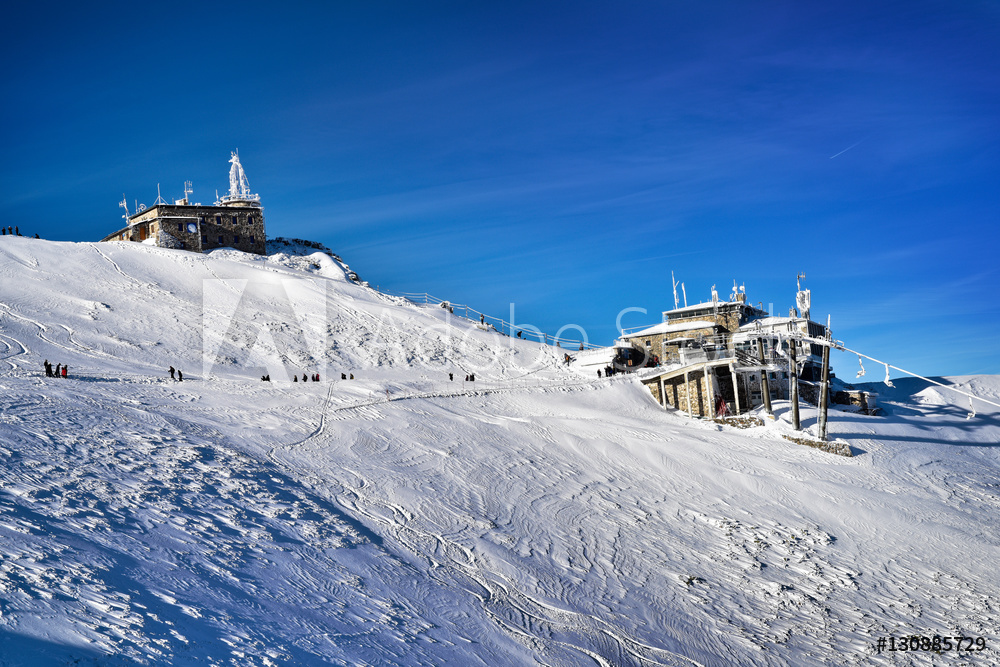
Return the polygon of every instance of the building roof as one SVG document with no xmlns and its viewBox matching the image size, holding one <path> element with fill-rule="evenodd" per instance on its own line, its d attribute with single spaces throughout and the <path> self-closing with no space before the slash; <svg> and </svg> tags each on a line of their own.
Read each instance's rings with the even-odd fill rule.
<svg viewBox="0 0 1000 667">
<path fill-rule="evenodd" d="M 622 338 L 631 338 L 651 335 L 671 333 L 707 328 L 713 328 L 717 326 L 713 321 L 698 320 L 696 321 L 677 323 L 661 323 L 640 331 L 623 335 Z"/>
</svg>

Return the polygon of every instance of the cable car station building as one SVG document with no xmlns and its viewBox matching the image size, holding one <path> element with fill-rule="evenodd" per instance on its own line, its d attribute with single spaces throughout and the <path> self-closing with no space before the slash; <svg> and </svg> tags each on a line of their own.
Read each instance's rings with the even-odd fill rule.
<svg viewBox="0 0 1000 667">
<path fill-rule="evenodd" d="M 184 198 L 169 204 L 160 197 L 152 207 L 129 215 L 124 201 L 119 205 L 126 208 L 125 217 L 129 225 L 104 238 L 101 242 L 126 241 L 145 243 L 160 247 L 202 252 L 217 248 L 232 248 L 249 253 L 264 255 L 266 238 L 263 212 L 258 194 L 251 194 L 246 176 L 236 153 L 231 153 L 230 193 L 209 206 L 189 202 L 187 196 L 190 192 L 186 183 Z"/>
</svg>

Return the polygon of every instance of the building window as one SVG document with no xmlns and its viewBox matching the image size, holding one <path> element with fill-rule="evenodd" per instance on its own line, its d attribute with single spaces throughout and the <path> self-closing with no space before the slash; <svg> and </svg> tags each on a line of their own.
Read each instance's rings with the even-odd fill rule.
<svg viewBox="0 0 1000 667">
<path fill-rule="evenodd" d="M 215 214 L 215 224 L 220 225 L 221 225 L 221 219 L 222 221 L 221 215 L 217 214 L 216 216 Z"/>
<path fill-rule="evenodd" d="M 178 222 L 177 224 L 178 228 L 177 232 L 182 232 L 183 230 L 183 224 L 182 222 Z"/>
<path fill-rule="evenodd" d="M 205 220 L 205 216 L 203 215 L 199 215 L 198 218 L 199 225 L 204 224 Z"/>
<path fill-rule="evenodd" d="M 254 221 L 253 217 L 252 215 L 248 215 L 247 219 L 247 223 L 248 225 L 252 225 Z"/>
</svg>

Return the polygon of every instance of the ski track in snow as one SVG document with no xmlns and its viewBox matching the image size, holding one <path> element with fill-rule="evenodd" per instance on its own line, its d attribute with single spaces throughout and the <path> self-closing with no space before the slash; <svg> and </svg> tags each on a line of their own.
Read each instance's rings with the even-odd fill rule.
<svg viewBox="0 0 1000 667">
<path fill-rule="evenodd" d="M 561 363 L 562 351 L 486 332 L 438 307 L 417 306 L 346 281 L 343 267 L 325 255 L 252 257 L 226 250 L 206 256 L 128 244 L 69 244 L 6 237 L 0 244 L 0 624 L 0 666 L 44 663 L 268 665 L 288 664 L 819 665 L 997 664 L 1000 486 L 997 412 L 965 420 L 965 410 L 916 385 L 885 393 L 889 416 L 832 413 L 831 428 L 860 454 L 848 460 L 787 442 L 787 403 L 777 403 L 778 422 L 742 432 L 664 412 L 633 378 L 584 379 Z M 213 374 L 200 378 L 203 280 L 243 280 L 266 285 L 298 276 L 324 281 L 325 295 L 306 282 L 298 297 L 325 312 L 315 325 L 326 341 L 322 358 L 301 349 L 273 292 L 234 289 L 251 323 L 230 331 Z M 252 372 L 253 325 L 270 326 L 292 373 L 323 365 L 326 383 L 261 383 Z M 876 639 L 907 634 L 984 636 L 990 650 L 969 654 L 876 653 Z M 73 380 L 46 379 L 40 372 L 42 358 L 69 364 Z M 1000 379 L 960 379 L 985 395 L 1000 395 Z M 168 364 L 186 369 L 183 384 L 162 377 Z M 447 372 L 477 374 L 477 383 L 448 382 Z M 356 373 L 357 381 L 328 381 L 343 372 Z M 815 410 L 805 409 L 804 425 L 815 423 Z"/>
</svg>

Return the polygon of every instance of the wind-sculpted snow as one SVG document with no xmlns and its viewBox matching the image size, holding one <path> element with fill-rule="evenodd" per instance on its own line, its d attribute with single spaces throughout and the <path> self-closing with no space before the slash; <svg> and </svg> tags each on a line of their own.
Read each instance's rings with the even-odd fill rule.
<svg viewBox="0 0 1000 667">
<path fill-rule="evenodd" d="M 303 246 L 264 258 L 223 250 L 207 256 L 129 244 L 67 244 L 3 237 L 0 257 L 0 665 L 66 664 L 819 665 L 997 664 L 1000 539 L 1000 419 L 982 408 L 973 419 L 941 389 L 902 380 L 885 392 L 887 416 L 832 412 L 831 431 L 854 449 L 850 459 L 789 443 L 788 404 L 778 402 L 778 422 L 741 431 L 663 411 L 632 377 L 585 378 L 562 365 L 562 351 L 500 336 L 436 307 L 415 306 L 350 281 L 338 260 Z M 949 655 L 877 652 L 877 638 L 912 634 L 985 637 L 988 650 Z M 1000 378 L 955 378 L 981 395 L 1000 395 Z M 41 361 L 69 364 L 67 380 L 43 377 Z M 293 383 L 275 376 L 318 372 L 323 382 Z M 185 370 L 183 383 L 165 375 L 169 365 Z M 275 360 L 281 361 L 269 384 L 260 377 Z M 804 407 L 803 424 L 813 426 L 816 414 Z"/>
</svg>

